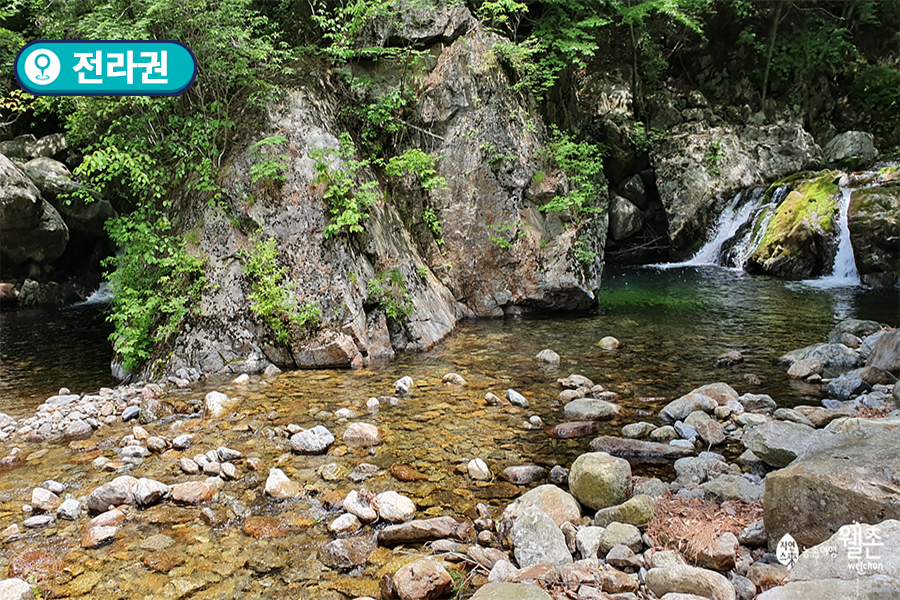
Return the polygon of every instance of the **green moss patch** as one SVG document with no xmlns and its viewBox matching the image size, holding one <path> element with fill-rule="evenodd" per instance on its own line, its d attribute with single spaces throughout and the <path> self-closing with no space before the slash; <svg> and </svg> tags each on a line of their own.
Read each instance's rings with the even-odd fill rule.
<svg viewBox="0 0 900 600">
<path fill-rule="evenodd" d="M 794 189 L 778 207 L 775 215 L 769 223 L 756 252 L 765 255 L 770 254 L 775 245 L 782 244 L 788 239 L 798 233 L 798 228 L 811 226 L 824 232 L 835 231 L 835 221 L 839 208 L 839 189 L 836 181 L 839 174 L 829 171 L 813 179 L 806 180 Z"/>
</svg>

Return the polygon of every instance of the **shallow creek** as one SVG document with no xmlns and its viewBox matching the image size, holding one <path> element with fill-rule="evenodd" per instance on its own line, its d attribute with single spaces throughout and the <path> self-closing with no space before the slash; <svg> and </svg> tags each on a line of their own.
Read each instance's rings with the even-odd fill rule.
<svg viewBox="0 0 900 600">
<path fill-rule="evenodd" d="M 0 542 L 0 577 L 31 576 L 46 598 L 332 598 L 377 597 L 380 576 L 395 571 L 422 547 L 378 548 L 365 566 L 344 573 L 325 568 L 317 559 L 318 547 L 334 538 L 326 526 L 341 512 L 332 508 L 350 489 L 395 490 L 415 500 L 418 518 L 443 515 L 476 518 L 475 504 L 484 502 L 498 512 L 527 488 L 501 481 L 474 482 L 458 467 L 480 456 L 496 474 L 511 464 L 568 465 L 588 448 L 591 437 L 557 440 L 525 423 L 536 414 L 548 427 L 564 421 L 556 379 L 577 372 L 619 394 L 624 416 L 602 423 L 599 434 L 617 434 L 623 425 L 640 420 L 657 422 L 656 413 L 667 401 L 706 383 L 724 380 L 740 392 L 769 393 L 783 406 L 819 402 L 819 390 L 790 383 L 776 358 L 787 351 L 824 340 L 836 321 L 849 317 L 872 318 L 897 326 L 898 295 L 790 284 L 716 268 L 664 270 L 647 269 L 607 271 L 597 313 L 582 317 L 470 322 L 430 352 L 368 369 L 288 372 L 270 380 L 254 375 L 249 385 L 234 385 L 230 378 L 208 379 L 187 390 L 170 390 L 165 401 L 198 410 L 207 391 L 218 390 L 241 401 L 236 417 L 219 420 L 174 417 L 144 426 L 149 433 L 169 440 L 185 432 L 198 434 L 191 449 L 152 455 L 128 474 L 170 484 L 204 477 L 181 474 L 177 461 L 224 445 L 262 460 L 263 470 L 253 471 L 245 460 L 237 462 L 238 480 L 227 482 L 210 506 L 221 521 L 211 526 L 199 518 L 201 506 L 181 507 L 169 502 L 147 509 L 129 508 L 126 523 L 113 543 L 94 550 L 81 549 L 80 538 L 87 519 L 59 521 L 44 529 L 23 531 L 13 542 Z M 80 498 L 118 475 L 93 468 L 93 459 L 110 454 L 135 422 L 99 429 L 89 440 L 64 444 L 17 444 L 28 458 L 23 467 L 0 473 L 0 530 L 25 519 L 22 509 L 39 483 L 52 478 L 69 486 L 66 492 Z M 7 368 L 1 410 L 22 418 L 62 385 L 93 394 L 105 381 L 80 389 L 64 379 L 34 383 L 20 396 Z M 326 426 L 338 439 L 325 456 L 292 455 L 284 431 L 288 424 Z M 304 490 L 301 499 L 280 502 L 264 497 L 263 486 L 271 467 L 279 467 Z M 378 425 L 384 440 L 372 449 L 349 447 L 340 438 L 353 420 Z M 375 413 L 365 409 L 368 398 L 393 396 L 394 382 L 407 374 L 416 382 L 410 398 L 382 402 Z M 531 407 L 489 406 L 483 396 L 490 391 L 502 397 L 508 387 L 525 394 Z M 714 370 L 715 356 L 739 349 L 746 359 L 736 366 Z M 562 356 L 560 367 L 543 366 L 533 356 L 548 347 Z M 400 481 L 390 472 L 393 465 L 405 465 L 423 477 L 415 481 Z M 440 383 L 445 372 L 461 374 L 469 384 L 461 388 Z M 595 344 L 609 334 L 623 343 L 618 350 L 604 351 Z M 358 414 L 348 420 L 334 417 L 342 407 Z M 0 456 L 7 455 L 13 444 L 0 442 Z M 364 526 L 363 535 L 373 535 L 376 527 Z M 667 475 L 665 469 L 635 473 Z"/>
</svg>

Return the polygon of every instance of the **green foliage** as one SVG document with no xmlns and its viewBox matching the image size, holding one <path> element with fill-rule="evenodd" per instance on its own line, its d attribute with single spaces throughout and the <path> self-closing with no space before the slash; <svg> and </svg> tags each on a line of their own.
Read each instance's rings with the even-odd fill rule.
<svg viewBox="0 0 900 600">
<path fill-rule="evenodd" d="M 244 261 L 244 272 L 252 280 L 252 290 L 249 296 L 251 303 L 251 311 L 268 325 L 278 341 L 285 344 L 289 342 L 292 324 L 301 327 L 318 325 L 322 311 L 315 302 L 298 303 L 284 281 L 287 268 L 278 266 L 276 242 L 275 238 L 264 239 L 262 235 L 258 233 L 251 238 L 252 246 L 251 250 L 243 249 L 238 253 L 239 258 Z"/>
<path fill-rule="evenodd" d="M 573 245 L 573 249 L 577 260 L 583 265 L 588 266 L 594 263 L 597 256 L 596 252 L 592 251 L 588 245 L 584 240 L 578 239 Z"/>
<path fill-rule="evenodd" d="M 253 151 L 252 158 L 256 161 L 250 168 L 251 181 L 255 184 L 261 179 L 267 187 L 273 185 L 275 181 L 285 181 L 284 172 L 287 168 L 288 155 L 281 153 L 269 157 L 264 149 L 287 143 L 285 136 L 278 134 L 263 139 L 253 144 L 249 149 Z"/>
<path fill-rule="evenodd" d="M 603 151 L 600 146 L 586 142 L 576 143 L 567 133 L 561 132 L 555 127 L 551 127 L 551 140 L 549 146 L 549 159 L 559 168 L 566 172 L 570 192 L 564 196 L 557 196 L 539 208 L 545 212 L 553 212 L 571 210 L 576 217 L 599 212 L 603 210 L 596 204 L 602 189 L 598 187 L 597 180 L 601 176 Z"/>
<path fill-rule="evenodd" d="M 417 273 L 422 281 L 427 280 L 429 271 L 427 267 L 421 266 L 417 268 Z"/>
<path fill-rule="evenodd" d="M 422 211 L 422 218 L 432 235 L 438 245 L 443 245 L 442 230 L 439 218 L 433 208 L 429 207 L 425 207 Z"/>
<path fill-rule="evenodd" d="M 516 239 L 520 238 L 525 236 L 527 231 L 531 229 L 529 226 L 519 222 L 511 222 L 507 220 L 501 224 L 485 226 L 489 233 L 489 240 L 502 249 L 509 250 L 514 244 Z M 507 236 L 501 234 L 507 234 L 513 232 Z"/>
<path fill-rule="evenodd" d="M 862 115 L 869 130 L 876 134 L 885 135 L 896 134 L 896 130 L 900 128 L 900 71 L 888 64 L 878 64 L 864 66 L 855 76 L 849 95 L 850 103 L 857 108 Z"/>
<path fill-rule="evenodd" d="M 367 23 L 377 18 L 389 16 L 395 13 L 392 0 L 346 0 L 342 2 L 335 2 L 327 0 L 316 0 L 310 4 L 313 8 L 312 17 L 323 33 L 323 38 L 327 45 L 324 50 L 325 54 L 336 62 L 344 62 L 360 56 L 383 56 L 392 54 L 391 49 L 377 48 L 359 48 L 357 37 Z"/>
<path fill-rule="evenodd" d="M 361 171 L 370 166 L 371 162 L 366 159 L 359 159 L 355 147 L 349 133 L 343 132 L 340 137 L 340 150 L 328 149 L 315 151 L 310 155 L 314 159 L 317 173 L 316 184 L 324 184 L 326 188 L 324 197 L 333 221 L 324 228 L 324 238 L 335 237 L 345 229 L 351 233 L 363 232 L 362 223 L 368 216 L 367 211 L 381 198 L 377 190 L 378 182 L 373 180 L 360 185 L 356 183 Z"/>
<path fill-rule="evenodd" d="M 514 161 L 518 158 L 515 154 L 506 152 L 499 152 L 490 142 L 486 142 L 481 145 L 479 149 L 487 154 L 487 160 L 493 169 L 499 168 L 503 161 Z"/>
<path fill-rule="evenodd" d="M 723 155 L 723 152 L 721 148 L 721 142 L 718 140 L 714 140 L 710 142 L 710 147 L 705 156 L 705 159 L 710 166 L 710 171 L 717 176 L 721 174 L 720 161 Z"/>
<path fill-rule="evenodd" d="M 635 121 L 629 135 L 631 142 L 636 150 L 641 153 L 648 153 L 656 142 L 663 137 L 663 133 L 653 128 L 647 129 L 642 121 Z"/>
<path fill-rule="evenodd" d="M 545 171 L 541 170 L 536 170 L 532 177 L 533 183 L 536 185 L 540 185 L 545 179 L 547 175 Z"/>
<path fill-rule="evenodd" d="M 401 177 L 408 176 L 417 179 L 422 189 L 427 193 L 447 186 L 445 178 L 438 176 L 435 168 L 438 158 L 419 149 L 408 149 L 398 156 L 391 157 L 384 166 L 385 174 L 394 177 Z"/>
<path fill-rule="evenodd" d="M 202 259 L 187 252 L 184 242 L 177 241 L 171 234 L 172 223 L 160 213 L 141 209 L 135 213 L 109 221 L 106 226 L 111 239 L 122 248 L 121 253 L 105 260 L 105 266 L 113 268 L 108 278 L 113 292 L 112 310 L 108 319 L 114 326 L 114 331 L 110 338 L 117 353 L 122 356 L 124 369 L 132 370 L 150 357 L 153 345 L 175 332 L 192 305 L 199 301 L 205 282 Z"/>
<path fill-rule="evenodd" d="M 407 289 L 405 279 L 399 269 L 395 268 L 382 272 L 368 281 L 367 286 L 370 300 L 379 304 L 387 317 L 398 321 L 412 314 L 414 307 Z"/>
</svg>

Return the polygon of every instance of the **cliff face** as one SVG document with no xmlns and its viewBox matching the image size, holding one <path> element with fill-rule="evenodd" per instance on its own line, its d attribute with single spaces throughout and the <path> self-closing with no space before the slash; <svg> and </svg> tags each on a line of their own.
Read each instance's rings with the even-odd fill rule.
<svg viewBox="0 0 900 600">
<path fill-rule="evenodd" d="M 194 250 L 207 256 L 207 280 L 216 283 L 204 292 L 200 315 L 160 349 L 165 374 L 190 366 L 208 372 L 258 372 L 271 363 L 286 367 L 323 367 L 357 365 L 393 357 L 395 352 L 426 350 L 448 334 L 462 317 L 511 315 L 532 309 L 568 310 L 589 308 L 599 287 L 607 220 L 604 212 L 582 220 L 567 212 L 544 214 L 537 207 L 568 188 L 562 171 L 535 178 L 535 172 L 548 170 L 547 136 L 539 117 L 531 113 L 525 98 L 516 94 L 489 50 L 499 37 L 476 30 L 441 49 L 435 67 L 422 77 L 418 109 L 422 126 L 409 142 L 440 157 L 436 169 L 448 184 L 427 194 L 414 186 L 392 185 L 387 196 L 384 180 L 375 188 L 380 198 L 363 224 L 364 232 L 325 238 L 322 231 L 329 222 L 324 185 L 316 184 L 315 151 L 339 149 L 338 104 L 329 90 L 311 85 L 285 89 L 283 99 L 269 110 L 269 128 L 258 136 L 283 134 L 288 159 L 284 182 L 277 186 L 251 183 L 250 169 L 258 159 L 251 148 L 253 139 L 231 157 L 223 176 L 225 209 L 195 202 L 185 210 L 193 227 Z M 258 229 L 263 237 L 275 239 L 280 264 L 287 267 L 286 284 L 299 302 L 314 302 L 321 308 L 321 326 L 312 331 L 294 328 L 287 343 L 277 342 L 271 330 L 250 310 L 251 283 L 244 271 L 241 251 L 252 247 L 251 234 Z M 391 316 L 372 288 L 373 282 L 389 285 L 395 299 L 409 303 L 409 315 Z M 439 218 L 443 240 L 439 243 L 420 223 L 426 206 Z M 362 181 L 377 181 L 376 174 L 362 169 L 356 176 Z M 599 206 L 606 203 L 605 188 Z"/>
</svg>

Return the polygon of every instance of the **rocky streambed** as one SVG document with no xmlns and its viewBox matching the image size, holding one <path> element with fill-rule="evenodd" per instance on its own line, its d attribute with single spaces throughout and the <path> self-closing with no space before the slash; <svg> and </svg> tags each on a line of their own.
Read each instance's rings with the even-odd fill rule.
<svg viewBox="0 0 900 600">
<path fill-rule="evenodd" d="M 198 382 L 191 372 L 166 384 L 138 384 L 87 395 L 58 393 L 25 419 L 0 418 L 0 545 L 0 598 L 29 598 L 33 587 L 45 598 L 451 598 L 626 598 L 732 598 L 869 597 L 878 590 L 900 590 L 900 571 L 895 563 L 900 499 L 892 450 L 900 440 L 898 332 L 873 322 L 845 321 L 833 331 L 828 342 L 786 354 L 782 371 L 826 391 L 821 404 L 788 408 L 766 394 L 742 393 L 723 382 L 705 384 L 678 398 L 634 398 L 613 382 L 559 371 L 566 358 L 549 349 L 530 361 L 541 377 L 518 389 L 477 369 L 397 378 L 390 369 L 356 371 L 351 379 L 335 372 L 296 372 Z M 789 533 L 802 551 L 793 570 L 782 564 L 779 543 Z M 598 341 L 603 352 L 618 352 L 616 339 Z M 721 355 L 720 365 L 740 364 L 741 354 Z"/>
</svg>

